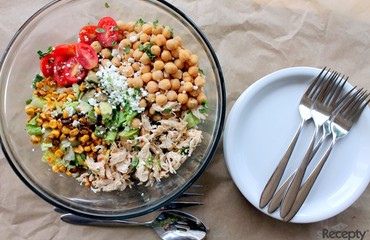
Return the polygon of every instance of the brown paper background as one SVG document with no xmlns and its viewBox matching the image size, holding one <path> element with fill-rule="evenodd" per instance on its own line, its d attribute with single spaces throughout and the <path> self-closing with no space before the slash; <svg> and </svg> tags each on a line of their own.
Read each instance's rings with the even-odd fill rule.
<svg viewBox="0 0 370 240">
<path fill-rule="evenodd" d="M 350 82 L 354 85 L 363 86 L 370 90 L 370 1 L 324 0 L 301 1 L 293 0 L 241 0 L 237 1 L 219 0 L 190 0 L 186 1 L 172 0 L 170 2 L 184 12 L 200 27 L 215 49 L 222 67 L 226 84 L 228 113 L 239 95 L 254 82 L 263 76 L 279 69 L 294 66 L 331 67 L 350 76 Z M 364 239 L 370 239 L 370 188 L 349 208 L 333 218 L 313 224 L 293 224 L 280 222 L 265 215 L 251 205 L 240 193 L 231 180 L 225 164 L 221 142 L 214 158 L 198 182 L 204 185 L 204 195 L 205 206 L 189 208 L 188 211 L 201 218 L 210 229 L 207 239 L 323 239 L 321 232 L 323 228 L 335 230 L 352 230 L 368 231 Z M 145 228 L 105 228 L 74 226 L 59 221 L 59 214 L 53 211 L 53 207 L 31 192 L 16 176 L 5 159 L 3 153 L 0 153 L 0 239 L 157 239 L 153 230 Z M 45 0 L 26 1 L 22 0 L 0 0 L 0 51 L 3 52 L 11 38 L 24 21 L 49 1 Z"/>
</svg>

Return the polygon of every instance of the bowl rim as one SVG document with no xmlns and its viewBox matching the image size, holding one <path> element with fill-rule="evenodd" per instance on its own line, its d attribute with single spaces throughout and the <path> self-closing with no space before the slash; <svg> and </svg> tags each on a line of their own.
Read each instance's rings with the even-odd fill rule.
<svg viewBox="0 0 370 240">
<path fill-rule="evenodd" d="M 150 3 L 158 2 L 169 8 L 181 17 L 193 28 L 204 43 L 210 54 L 216 68 L 214 69 L 219 79 L 220 97 L 219 102 L 221 103 L 219 109 L 220 113 L 219 124 L 219 128 L 216 129 L 213 141 L 213 145 L 208 154 L 208 158 L 201 164 L 199 169 L 195 171 L 189 181 L 180 188 L 172 193 L 172 196 L 165 201 L 161 201 L 146 208 L 142 209 L 139 207 L 134 208 L 132 213 L 127 214 L 123 214 L 120 212 L 110 215 L 100 213 L 94 214 L 79 211 L 71 207 L 67 207 L 61 204 L 57 201 L 47 196 L 27 181 L 27 180 L 18 169 L 11 159 L 7 151 L 1 136 L 0 137 L 0 146 L 5 157 L 13 170 L 23 183 L 38 196 L 45 201 L 54 206 L 63 210 L 77 215 L 102 219 L 116 219 L 131 218 L 141 216 L 157 210 L 176 199 L 190 187 L 200 176 L 213 158 L 218 147 L 219 146 L 225 124 L 226 112 L 226 92 L 224 79 L 220 63 L 214 50 L 209 41 L 193 20 L 175 6 L 163 0 L 149 0 Z M 34 19 L 54 5 L 64 0 L 53 0 L 42 7 L 30 16 L 21 26 L 12 37 L 6 47 L 0 59 L 0 72 L 2 72 L 5 59 L 8 55 L 9 51 L 18 37 L 29 24 Z M 0 127 L 3 128 L 3 125 L 0 119 Z M 1 103 L 4 100 L 0 100 Z"/>
</svg>

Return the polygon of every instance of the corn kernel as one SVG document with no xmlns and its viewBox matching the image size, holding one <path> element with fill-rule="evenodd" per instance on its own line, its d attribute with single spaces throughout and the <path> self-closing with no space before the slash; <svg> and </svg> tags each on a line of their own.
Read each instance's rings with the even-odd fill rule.
<svg viewBox="0 0 370 240">
<path fill-rule="evenodd" d="M 59 149 L 55 151 L 54 154 L 57 158 L 61 158 L 64 154 L 62 150 L 60 149 Z"/>
<path fill-rule="evenodd" d="M 91 183 L 89 182 L 85 182 L 85 187 L 90 187 L 91 185 Z"/>
<path fill-rule="evenodd" d="M 85 152 L 90 152 L 91 151 L 91 147 L 89 146 L 85 146 L 84 149 Z"/>
<path fill-rule="evenodd" d="M 79 133 L 79 129 L 77 128 L 75 128 L 69 132 L 70 137 L 71 136 L 75 136 Z"/>
<path fill-rule="evenodd" d="M 32 107 L 28 107 L 30 108 L 27 108 L 25 112 L 26 112 L 27 115 L 32 116 L 35 114 L 35 109 Z"/>
<path fill-rule="evenodd" d="M 56 164 L 52 166 L 52 171 L 55 173 L 57 173 L 59 169 L 59 168 L 58 164 Z"/>
<path fill-rule="evenodd" d="M 59 140 L 61 140 L 61 141 L 65 139 L 66 139 L 66 135 L 65 134 L 61 134 L 61 137 L 60 135 Z"/>
<path fill-rule="evenodd" d="M 39 118 L 38 119 L 37 117 L 36 122 L 38 126 L 42 126 L 43 122 L 43 120 Z"/>
<path fill-rule="evenodd" d="M 59 138 L 60 134 L 60 131 L 58 130 L 52 130 L 51 132 L 52 136 L 53 134 L 55 138 Z"/>
<path fill-rule="evenodd" d="M 85 86 L 82 82 L 79 87 L 80 92 L 81 91 L 84 91 L 85 90 Z"/>
<path fill-rule="evenodd" d="M 89 135 L 84 135 L 81 137 L 80 138 L 79 140 L 83 143 L 85 143 L 90 139 Z"/>
<path fill-rule="evenodd" d="M 74 148 L 74 152 L 79 154 L 83 153 L 84 150 L 82 146 L 80 144 L 79 146 Z"/>
<path fill-rule="evenodd" d="M 42 127 L 46 129 L 47 128 L 49 128 L 49 122 L 44 122 L 42 125 Z"/>
<path fill-rule="evenodd" d="M 72 175 L 72 173 L 68 170 L 67 169 L 66 174 L 67 176 L 71 177 Z"/>
<path fill-rule="evenodd" d="M 49 123 L 49 127 L 53 129 L 57 128 L 57 121 L 54 119 L 52 119 Z"/>
<path fill-rule="evenodd" d="M 91 135 L 91 137 L 93 140 L 97 140 L 98 138 L 94 133 L 94 131 Z"/>
<path fill-rule="evenodd" d="M 64 109 L 63 112 L 63 118 L 68 118 L 69 117 L 69 113 L 67 109 Z"/>
<path fill-rule="evenodd" d="M 75 101 L 75 96 L 71 94 L 68 94 L 67 97 L 67 99 L 69 99 L 73 101 L 74 99 Z"/>
<path fill-rule="evenodd" d="M 37 135 L 31 135 L 31 142 L 34 144 L 38 144 L 41 140 L 41 136 Z"/>
<path fill-rule="evenodd" d="M 58 168 L 59 172 L 64 173 L 66 171 L 66 167 L 63 165 L 62 165 Z"/>
<path fill-rule="evenodd" d="M 101 115 L 101 113 L 100 109 L 96 106 L 94 106 L 95 113 L 99 115 Z"/>
<path fill-rule="evenodd" d="M 64 126 L 62 128 L 62 133 L 67 135 L 68 134 L 70 133 L 70 129 L 68 127 Z"/>
</svg>

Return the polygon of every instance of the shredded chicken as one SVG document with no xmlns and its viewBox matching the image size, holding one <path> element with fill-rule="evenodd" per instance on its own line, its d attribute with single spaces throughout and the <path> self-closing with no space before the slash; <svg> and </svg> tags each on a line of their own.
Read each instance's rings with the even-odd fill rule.
<svg viewBox="0 0 370 240">
<path fill-rule="evenodd" d="M 187 129 L 187 123 L 180 119 L 174 117 L 169 119 L 161 120 L 158 125 L 151 125 L 148 117 L 144 114 L 141 115 L 142 128 L 145 133 L 132 140 L 122 139 L 119 145 L 113 144 L 109 149 L 101 148 L 96 162 L 91 158 L 86 158 L 86 163 L 90 173 L 85 173 L 77 179 L 81 182 L 89 181 L 92 185 L 92 190 L 96 192 L 105 191 L 123 190 L 131 186 L 135 183 L 150 186 L 155 182 L 167 177 L 171 174 L 176 174 L 176 172 L 200 143 L 202 139 L 202 131 L 195 129 Z"/>
</svg>

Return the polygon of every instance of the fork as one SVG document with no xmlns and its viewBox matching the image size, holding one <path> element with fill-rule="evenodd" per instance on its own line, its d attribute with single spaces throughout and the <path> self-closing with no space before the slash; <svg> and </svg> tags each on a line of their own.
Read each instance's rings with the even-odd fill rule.
<svg viewBox="0 0 370 240">
<path fill-rule="evenodd" d="M 264 208 L 272 198 L 280 182 L 289 160 L 292 153 L 296 144 L 302 129 L 306 122 L 312 118 L 311 111 L 314 105 L 315 100 L 323 89 L 326 77 L 328 71 L 324 74 L 326 67 L 325 67 L 309 86 L 309 87 L 303 95 L 300 101 L 298 108 L 301 119 L 300 124 L 290 144 L 282 158 L 267 183 L 261 195 L 259 205 L 260 208 Z"/>
<path fill-rule="evenodd" d="M 330 145 L 323 156 L 305 182 L 300 189 L 298 193 L 295 201 L 291 209 L 287 215 L 282 219 L 287 222 L 291 220 L 296 214 L 301 207 L 304 202 L 317 178 L 329 156 L 336 142 L 344 137 L 348 134 L 350 130 L 370 101 L 370 99 L 366 100 L 370 94 L 366 94 L 365 90 L 360 89 L 354 93 L 350 99 L 342 106 L 331 122 L 330 128 L 332 133 L 332 140 Z"/>
<path fill-rule="evenodd" d="M 303 179 L 307 168 L 313 156 L 314 150 L 314 145 L 318 138 L 320 130 L 324 124 L 329 122 L 330 117 L 337 108 L 342 102 L 345 98 L 344 97 L 340 98 L 340 95 L 346 82 L 347 82 L 348 78 L 344 79 L 340 74 L 334 71 L 330 75 L 327 81 L 323 90 L 321 91 L 314 104 L 314 106 L 311 111 L 313 121 L 315 125 L 315 129 L 308 148 L 303 158 L 301 163 L 294 176 L 287 190 L 284 198 L 281 204 L 280 215 L 283 219 L 287 215 L 291 208 L 294 202 Z"/>
</svg>

